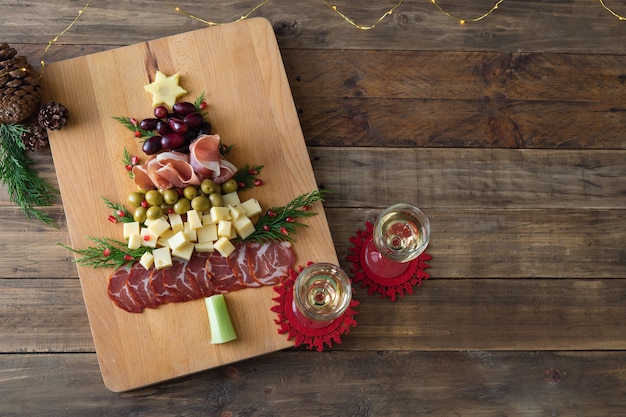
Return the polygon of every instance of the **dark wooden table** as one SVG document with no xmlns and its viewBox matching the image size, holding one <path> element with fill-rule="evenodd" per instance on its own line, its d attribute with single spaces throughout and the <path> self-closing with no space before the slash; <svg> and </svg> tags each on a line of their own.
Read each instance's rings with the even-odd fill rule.
<svg viewBox="0 0 626 417">
<path fill-rule="evenodd" d="M 102 383 L 75 267 L 57 242 L 70 244 L 61 202 L 46 209 L 60 226 L 57 230 L 25 217 L 1 188 L 0 271 L 0 414 L 7 416 L 408 416 L 609 416 L 626 415 L 626 46 L 626 23 L 611 15 L 598 1 L 541 1 L 507 0 L 492 14 L 479 22 L 462 25 L 437 10 L 430 1 L 406 1 L 372 31 L 357 30 L 321 2 L 271 0 L 252 15 L 269 18 L 275 29 L 319 186 L 334 190 L 325 204 L 336 249 L 342 261 L 348 253 L 349 239 L 371 210 L 404 199 L 420 205 L 432 220 L 431 277 L 421 288 L 393 303 L 357 289 L 359 325 L 335 348 L 319 353 L 294 348 L 128 393 L 110 393 Z M 47 63 L 205 27 L 202 23 L 176 13 L 166 2 L 139 0 L 130 2 L 94 1 L 74 27 L 49 48 Z M 8 42 L 37 66 L 49 41 L 68 26 L 84 3 L 80 1 L 10 1 L 0 1 L 0 42 Z M 207 20 L 231 22 L 258 3 L 182 1 L 175 5 Z M 336 3 L 340 10 L 360 24 L 370 24 L 393 5 L 370 1 Z M 440 4 L 465 19 L 483 14 L 494 3 L 449 1 Z M 49 150 L 30 154 L 40 174 L 55 184 L 54 166 Z M 626 6 L 606 3 L 625 16 Z"/>
</svg>

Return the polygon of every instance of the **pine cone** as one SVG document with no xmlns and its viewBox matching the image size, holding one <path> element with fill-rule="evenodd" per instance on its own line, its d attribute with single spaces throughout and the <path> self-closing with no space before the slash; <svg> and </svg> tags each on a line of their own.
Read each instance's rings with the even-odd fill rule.
<svg viewBox="0 0 626 417">
<path fill-rule="evenodd" d="M 32 151 L 38 151 L 46 148 L 49 144 L 47 130 L 43 127 L 36 123 L 32 123 L 27 126 L 25 131 L 22 133 L 21 138 L 27 150 Z"/>
<path fill-rule="evenodd" d="M 38 119 L 39 124 L 45 128 L 52 130 L 59 130 L 66 124 L 67 120 L 69 114 L 67 109 L 61 104 L 56 102 L 50 102 L 39 108 Z"/>
<path fill-rule="evenodd" d="M 0 43 L 0 123 L 17 123 L 23 121 L 35 112 L 40 104 L 40 91 L 39 80 L 36 72 L 24 56 L 17 55 L 16 50 L 5 43 Z"/>
</svg>

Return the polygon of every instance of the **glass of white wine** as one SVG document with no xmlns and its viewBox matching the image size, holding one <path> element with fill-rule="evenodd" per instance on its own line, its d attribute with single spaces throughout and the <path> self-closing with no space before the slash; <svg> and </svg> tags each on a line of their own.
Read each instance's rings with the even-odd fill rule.
<svg viewBox="0 0 626 417">
<path fill-rule="evenodd" d="M 424 212 L 414 205 L 406 203 L 397 203 L 386 208 L 380 213 L 374 224 L 372 238 L 366 245 L 363 266 L 366 273 L 374 274 L 383 278 L 394 278 L 400 276 L 408 267 L 408 263 L 418 257 L 428 246 L 430 238 L 430 221 Z"/>
<path fill-rule="evenodd" d="M 338 266 L 328 263 L 313 263 L 302 270 L 294 282 L 293 291 L 293 306 L 295 315 L 302 324 L 312 328 L 321 328 L 330 324 L 336 319 L 342 316 L 349 307 L 352 296 L 351 282 L 344 270 Z"/>
</svg>

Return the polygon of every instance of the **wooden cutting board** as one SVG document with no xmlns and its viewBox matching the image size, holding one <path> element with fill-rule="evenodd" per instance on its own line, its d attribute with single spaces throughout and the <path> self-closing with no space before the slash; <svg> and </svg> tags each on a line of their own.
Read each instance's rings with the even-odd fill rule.
<svg viewBox="0 0 626 417">
<path fill-rule="evenodd" d="M 266 19 L 254 18 L 217 27 L 213 27 L 47 65 L 45 71 L 45 98 L 63 103 L 70 111 L 69 123 L 62 130 L 50 133 L 50 143 L 73 247 L 79 249 L 93 245 L 88 236 L 122 239 L 122 225 L 106 221 L 110 212 L 100 197 L 125 204 L 128 194 L 136 189 L 123 164 L 124 147 L 132 154 L 143 156 L 140 142 L 112 117 L 121 116 L 139 118 L 152 117 L 151 96 L 142 88 L 153 80 L 157 69 L 168 75 L 180 72 L 180 85 L 190 93 L 180 99 L 192 101 L 204 91 L 208 108 L 208 118 L 226 145 L 235 145 L 228 159 L 236 165 L 261 164 L 265 166 L 261 175 L 264 185 L 242 193 L 242 198 L 256 197 L 263 207 L 282 206 L 300 194 L 314 191 L 317 187 L 277 43 L 271 26 Z M 272 308 L 276 294 L 271 287 L 240 290 L 227 294 L 226 299 L 238 337 L 237 341 L 212 346 L 204 300 L 165 305 L 141 314 L 132 314 L 115 307 L 107 295 L 107 281 L 112 270 L 92 269 L 78 266 L 78 271 L 103 378 L 106 386 L 113 391 L 125 391 L 289 347 L 293 344 L 277 333 Z M 313 209 L 320 215 L 303 220 L 311 227 L 299 229 L 294 246 L 300 266 L 310 261 L 338 262 L 322 204 L 317 204 Z"/>
</svg>

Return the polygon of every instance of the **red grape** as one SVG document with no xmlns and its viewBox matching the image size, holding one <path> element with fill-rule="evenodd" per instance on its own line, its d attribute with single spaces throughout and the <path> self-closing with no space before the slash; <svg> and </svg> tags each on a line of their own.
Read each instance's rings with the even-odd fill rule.
<svg viewBox="0 0 626 417">
<path fill-rule="evenodd" d="M 178 133 L 184 133 L 188 130 L 188 126 L 183 120 L 176 118 L 173 118 L 169 119 L 169 125 L 173 132 Z"/>
<path fill-rule="evenodd" d="M 203 122 L 200 126 L 198 130 L 198 134 L 204 134 L 208 135 L 211 134 L 212 130 L 212 125 L 208 122 Z"/>
<path fill-rule="evenodd" d="M 162 137 L 160 136 L 154 136 L 149 138 L 143 143 L 142 150 L 148 155 L 152 155 L 160 151 L 162 147 L 161 143 Z"/>
<path fill-rule="evenodd" d="M 153 118 L 147 118 L 145 119 L 144 119 L 140 122 L 139 127 L 144 130 L 152 130 L 156 129 L 157 121 L 158 123 L 159 119 Z"/>
<path fill-rule="evenodd" d="M 175 103 L 173 106 L 173 111 L 177 114 L 183 117 L 187 115 L 196 111 L 195 105 L 189 102 L 178 102 L 180 103 Z"/>
<path fill-rule="evenodd" d="M 176 149 L 182 147 L 185 142 L 184 136 L 179 133 L 170 133 L 163 135 L 160 142 L 163 149 L 170 150 Z"/>
<path fill-rule="evenodd" d="M 185 116 L 183 120 L 188 126 L 190 129 L 194 129 L 198 127 L 204 122 L 203 118 L 201 114 L 197 112 L 193 112 Z"/>
<path fill-rule="evenodd" d="M 154 113 L 155 117 L 162 119 L 163 118 L 167 117 L 167 116 L 169 112 L 166 106 L 161 105 L 154 108 Z"/>
<path fill-rule="evenodd" d="M 172 131 L 168 123 L 164 121 L 159 121 L 158 123 L 157 121 L 156 129 L 159 134 L 162 135 L 169 133 L 173 132 Z"/>
</svg>

